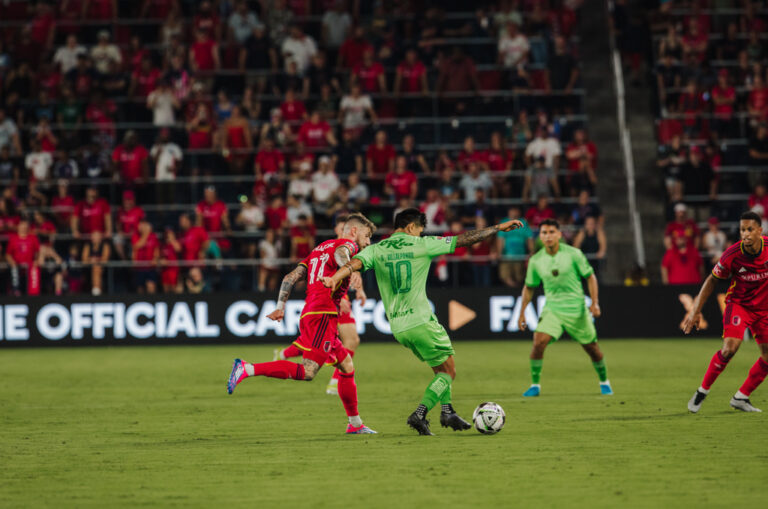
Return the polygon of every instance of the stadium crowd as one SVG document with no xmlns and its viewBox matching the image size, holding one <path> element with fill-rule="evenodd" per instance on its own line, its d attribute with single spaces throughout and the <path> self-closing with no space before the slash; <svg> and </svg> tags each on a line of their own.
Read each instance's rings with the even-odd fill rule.
<svg viewBox="0 0 768 509">
<path fill-rule="evenodd" d="M 1 4 L 0 76 L 0 229 L 5 263 L 2 284 L 18 294 L 119 291 L 178 292 L 275 288 L 282 270 L 302 259 L 318 241 L 330 237 L 337 218 L 359 209 L 384 228 L 398 209 L 417 205 L 427 214 L 429 233 L 452 235 L 508 217 L 525 217 L 528 228 L 457 253 L 437 265 L 434 284 L 521 285 L 527 255 L 535 248 L 536 226 L 545 218 L 557 217 L 565 226 L 567 240 L 584 249 L 598 269 L 607 249 L 602 214 L 596 202 L 597 150 L 587 135 L 580 99 L 576 0 L 537 2 L 510 0 L 476 3 L 472 12 L 460 1 L 403 0 L 390 2 L 279 0 L 244 1 L 218 0 L 74 0 L 30 2 L 10 0 Z"/>
<path fill-rule="evenodd" d="M 668 224 L 664 236 L 665 253 L 662 265 L 662 281 L 671 284 L 693 284 L 701 282 L 730 242 L 738 239 L 738 216 L 748 208 L 766 218 L 766 173 L 768 157 L 768 75 L 765 67 L 768 43 L 765 39 L 768 15 L 762 3 L 749 0 L 728 2 L 694 1 L 683 2 L 663 2 L 647 24 L 651 30 L 653 75 L 658 107 L 657 134 L 659 151 L 656 163 L 659 177 L 666 191 Z M 638 38 L 640 32 L 627 21 L 626 11 L 620 9 L 613 22 L 625 28 L 624 52 L 636 56 L 642 44 L 629 40 Z"/>
</svg>

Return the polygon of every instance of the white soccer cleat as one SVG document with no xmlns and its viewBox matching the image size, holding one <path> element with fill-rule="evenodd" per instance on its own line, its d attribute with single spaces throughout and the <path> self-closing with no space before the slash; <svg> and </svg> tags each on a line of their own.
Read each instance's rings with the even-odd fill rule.
<svg viewBox="0 0 768 509">
<path fill-rule="evenodd" d="M 688 403 L 688 410 L 693 413 L 697 413 L 701 407 L 704 400 L 707 396 L 707 393 L 702 392 L 698 389 Z"/>
<path fill-rule="evenodd" d="M 748 398 L 738 398 L 734 396 L 730 401 L 730 406 L 735 409 L 740 410 L 746 412 L 762 412 L 762 410 L 757 408 L 753 406 Z"/>
</svg>

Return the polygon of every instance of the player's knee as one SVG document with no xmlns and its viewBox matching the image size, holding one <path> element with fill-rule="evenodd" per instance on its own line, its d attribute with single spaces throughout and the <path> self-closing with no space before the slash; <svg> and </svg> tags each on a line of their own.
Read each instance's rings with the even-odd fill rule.
<svg viewBox="0 0 768 509">
<path fill-rule="evenodd" d="M 312 370 L 307 370 L 305 369 L 304 377 L 303 380 L 308 381 L 310 381 L 314 379 L 316 373 Z"/>
</svg>

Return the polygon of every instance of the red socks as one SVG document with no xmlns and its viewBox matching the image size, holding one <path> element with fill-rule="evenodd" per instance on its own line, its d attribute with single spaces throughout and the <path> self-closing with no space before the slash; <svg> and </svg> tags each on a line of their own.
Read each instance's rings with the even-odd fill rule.
<svg viewBox="0 0 768 509">
<path fill-rule="evenodd" d="M 280 361 L 276 361 L 254 364 L 253 365 L 254 374 L 251 376 L 265 376 L 273 378 L 285 379 L 304 380 L 305 374 L 304 365 L 288 361 L 282 360 Z"/>
<path fill-rule="evenodd" d="M 357 389 L 353 371 L 350 373 L 339 373 L 338 393 L 348 416 L 351 417 L 359 415 L 358 410 L 358 406 Z"/>
<path fill-rule="evenodd" d="M 768 374 L 768 363 L 761 358 L 758 358 L 757 362 L 752 367 L 749 372 L 748 376 L 739 390 L 745 395 L 748 396 L 761 384 Z"/>
<path fill-rule="evenodd" d="M 332 379 L 339 380 L 339 376 L 341 372 L 340 372 L 338 368 L 336 368 L 332 376 Z M 349 355 L 353 358 L 354 358 L 355 352 L 351 350 L 348 350 Z"/>
<path fill-rule="evenodd" d="M 701 387 L 706 390 L 709 390 L 711 386 L 726 367 L 730 359 L 726 359 L 719 349 L 712 358 L 706 373 L 702 382 Z"/>
<path fill-rule="evenodd" d="M 291 344 L 282 351 L 282 353 L 285 359 L 293 358 L 294 357 L 298 357 L 302 355 L 302 351 L 298 347 L 293 344 Z"/>
</svg>

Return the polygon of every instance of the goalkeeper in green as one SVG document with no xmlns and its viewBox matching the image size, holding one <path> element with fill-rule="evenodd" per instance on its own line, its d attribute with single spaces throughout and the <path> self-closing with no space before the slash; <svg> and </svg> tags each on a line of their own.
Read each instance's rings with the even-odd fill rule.
<svg viewBox="0 0 768 509">
<path fill-rule="evenodd" d="M 397 214 L 394 221 L 395 230 L 390 237 L 366 248 L 357 254 L 331 277 L 322 278 L 326 287 L 334 288 L 354 272 L 374 269 L 380 293 L 393 334 L 397 341 L 411 350 L 418 359 L 430 366 L 434 374 L 417 409 L 408 418 L 406 423 L 421 435 L 432 435 L 426 414 L 440 402 L 441 406 L 440 424 L 455 430 L 466 430 L 472 426 L 454 411 L 451 403 L 452 383 L 456 375 L 453 347 L 447 333 L 433 313 L 426 294 L 426 283 L 432 259 L 441 255 L 453 253 L 457 247 L 465 247 L 489 238 L 501 231 L 509 231 L 523 226 L 519 220 L 511 220 L 495 226 L 466 232 L 454 237 L 420 237 L 426 225 L 426 216 L 416 208 L 408 208 Z"/>
<path fill-rule="evenodd" d="M 559 242 L 562 235 L 557 220 L 547 218 L 539 225 L 539 237 L 544 247 L 529 259 L 518 323 L 520 330 L 526 330 L 525 310 L 532 299 L 535 288 L 543 284 L 546 302 L 534 334 L 530 363 L 532 385 L 522 396 L 531 397 L 540 396 L 540 380 L 544 351 L 549 343 L 558 340 L 565 330 L 575 342 L 579 343 L 590 357 L 599 378 L 601 395 L 613 395 L 602 353 L 597 343 L 597 335 L 593 322 L 601 313 L 598 301 L 598 283 L 593 269 L 580 249 Z M 581 281 L 586 278 L 592 303 L 588 310 L 585 303 L 585 297 Z"/>
</svg>

